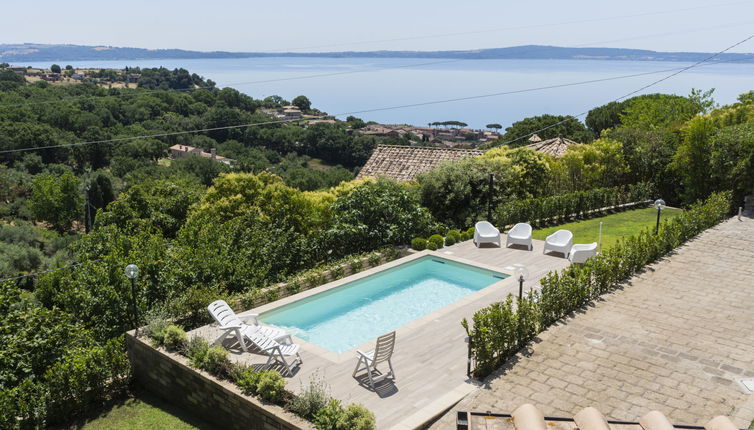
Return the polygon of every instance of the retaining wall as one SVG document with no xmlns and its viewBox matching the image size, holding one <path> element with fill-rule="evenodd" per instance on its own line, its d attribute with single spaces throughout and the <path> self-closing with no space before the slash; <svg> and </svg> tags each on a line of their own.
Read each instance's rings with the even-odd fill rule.
<svg viewBox="0 0 754 430">
<path fill-rule="evenodd" d="M 276 430 L 313 429 L 310 423 L 286 411 L 280 406 L 264 403 L 260 400 L 243 394 L 239 388 L 229 381 L 222 381 L 203 371 L 189 367 L 186 357 L 154 348 L 144 340 L 134 337 L 134 331 L 126 333 L 126 341 L 134 379 L 147 390 L 171 403 L 183 408 L 219 428 L 244 430 L 253 429 Z"/>
</svg>

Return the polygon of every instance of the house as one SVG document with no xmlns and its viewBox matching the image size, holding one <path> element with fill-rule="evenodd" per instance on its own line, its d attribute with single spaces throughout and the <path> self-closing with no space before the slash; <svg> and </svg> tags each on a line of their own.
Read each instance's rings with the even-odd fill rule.
<svg viewBox="0 0 754 430">
<path fill-rule="evenodd" d="M 288 106 L 284 106 L 282 111 L 282 115 L 277 115 L 281 118 L 287 120 L 294 120 L 303 118 L 303 114 L 299 108 L 295 106 L 290 105 Z"/>
<path fill-rule="evenodd" d="M 546 140 L 540 140 L 525 146 L 527 148 L 550 155 L 556 158 L 561 157 L 566 153 L 569 148 L 580 143 L 561 137 L 557 137 Z M 531 141 L 535 137 L 540 138 L 535 134 L 528 140 Z"/>
<path fill-rule="evenodd" d="M 141 74 L 133 73 L 127 75 L 127 82 L 130 83 L 137 83 L 141 76 Z"/>
<path fill-rule="evenodd" d="M 211 159 L 230 165 L 236 160 L 216 155 L 216 151 L 213 147 L 210 153 L 204 152 L 201 148 L 197 148 L 190 146 L 177 144 L 169 147 L 170 157 L 171 159 L 182 158 L 193 155 Z"/>
<path fill-rule="evenodd" d="M 429 171 L 444 161 L 457 161 L 464 158 L 482 155 L 484 151 L 469 149 L 460 149 L 383 145 L 378 145 L 360 172 L 357 178 L 384 176 L 400 181 L 409 181 L 415 179 L 417 175 Z"/>
</svg>

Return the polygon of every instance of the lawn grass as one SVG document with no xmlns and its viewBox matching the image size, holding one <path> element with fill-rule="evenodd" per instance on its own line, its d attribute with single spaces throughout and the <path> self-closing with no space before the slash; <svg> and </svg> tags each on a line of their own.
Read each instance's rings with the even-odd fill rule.
<svg viewBox="0 0 754 430">
<path fill-rule="evenodd" d="M 560 229 L 570 230 L 574 236 L 573 243 L 590 243 L 598 241 L 600 221 L 603 223 L 602 238 L 602 249 L 606 249 L 612 246 L 625 236 L 629 236 L 637 233 L 644 229 L 654 230 L 656 223 L 657 211 L 654 207 L 627 211 L 596 218 L 564 224 L 558 226 L 534 230 L 532 238 L 543 240 L 549 235 Z M 664 208 L 660 219 L 667 219 L 681 213 L 682 209 L 670 208 Z"/>
<path fill-rule="evenodd" d="M 181 430 L 214 430 L 214 427 L 181 409 L 145 391 L 139 391 L 132 397 L 119 402 L 96 413 L 78 420 L 70 425 L 54 427 L 59 430 L 70 430 L 75 429 L 80 430 L 166 430 L 170 429 Z"/>
</svg>

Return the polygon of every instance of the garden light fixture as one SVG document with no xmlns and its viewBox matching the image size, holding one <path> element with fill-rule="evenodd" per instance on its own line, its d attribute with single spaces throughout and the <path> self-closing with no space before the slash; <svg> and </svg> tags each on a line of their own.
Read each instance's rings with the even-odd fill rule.
<svg viewBox="0 0 754 430">
<path fill-rule="evenodd" d="M 661 212 L 665 207 L 665 201 L 661 199 L 657 199 L 654 203 L 655 206 L 657 210 L 657 216 L 656 229 L 655 234 L 659 233 L 660 220 Z"/>
<path fill-rule="evenodd" d="M 132 310 L 133 324 L 136 331 L 134 335 L 138 336 L 138 312 L 136 296 L 136 279 L 139 274 L 139 270 L 137 265 L 133 264 L 128 264 L 125 269 L 125 276 L 131 280 L 132 304 Z"/>
<path fill-rule="evenodd" d="M 524 281 L 529 277 L 529 273 L 526 267 L 522 264 L 514 264 L 514 275 L 518 278 L 519 284 L 519 300 L 522 299 L 523 291 L 523 287 Z"/>
</svg>

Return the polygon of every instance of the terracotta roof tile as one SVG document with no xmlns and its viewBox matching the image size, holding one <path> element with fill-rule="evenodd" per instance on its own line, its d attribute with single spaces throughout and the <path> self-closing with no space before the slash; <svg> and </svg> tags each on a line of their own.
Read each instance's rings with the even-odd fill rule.
<svg viewBox="0 0 754 430">
<path fill-rule="evenodd" d="M 548 154 L 554 157 L 562 157 L 570 147 L 574 145 L 578 145 L 580 143 L 561 137 L 557 137 L 550 139 L 536 142 L 525 146 L 525 147 Z"/>
<path fill-rule="evenodd" d="M 385 176 L 400 181 L 408 181 L 413 179 L 418 175 L 428 171 L 445 161 L 456 161 L 464 158 L 482 155 L 484 151 L 471 149 L 457 149 L 384 145 L 378 145 L 367 162 L 359 173 L 358 178 L 381 176 Z"/>
</svg>

